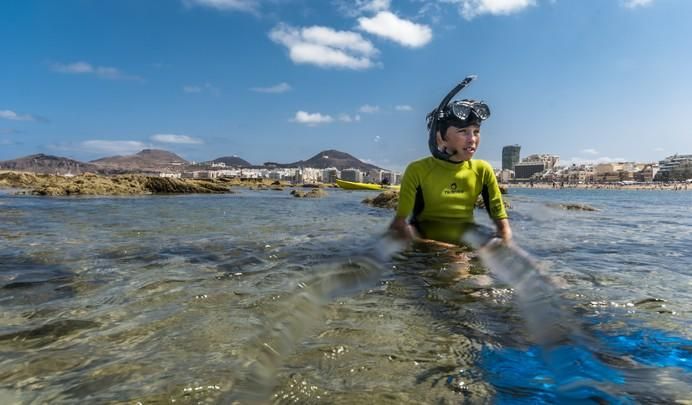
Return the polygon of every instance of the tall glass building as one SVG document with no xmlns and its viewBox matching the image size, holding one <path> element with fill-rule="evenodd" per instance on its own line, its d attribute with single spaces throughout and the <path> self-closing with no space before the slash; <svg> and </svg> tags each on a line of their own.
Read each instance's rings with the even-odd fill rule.
<svg viewBox="0 0 692 405">
<path fill-rule="evenodd" d="M 520 161 L 520 145 L 514 145 L 504 146 L 502 150 L 502 170 L 514 170 L 514 166 Z"/>
</svg>

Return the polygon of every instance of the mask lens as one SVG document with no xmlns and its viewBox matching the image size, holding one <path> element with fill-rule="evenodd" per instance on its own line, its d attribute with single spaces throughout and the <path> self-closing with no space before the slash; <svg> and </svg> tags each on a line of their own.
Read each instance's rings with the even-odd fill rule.
<svg viewBox="0 0 692 405">
<path fill-rule="evenodd" d="M 489 108 L 486 104 L 482 103 L 476 103 L 473 107 L 473 109 L 476 115 L 482 120 L 484 120 L 488 118 L 490 114 L 490 112 Z"/>
<path fill-rule="evenodd" d="M 471 109 L 471 107 L 467 105 L 459 103 L 456 103 L 452 104 L 452 111 L 455 116 L 459 119 L 463 121 L 467 119 L 470 113 Z"/>
</svg>

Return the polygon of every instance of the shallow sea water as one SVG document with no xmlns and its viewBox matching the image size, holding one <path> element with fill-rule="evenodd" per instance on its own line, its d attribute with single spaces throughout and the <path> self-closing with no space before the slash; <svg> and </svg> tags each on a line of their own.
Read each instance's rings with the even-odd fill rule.
<svg viewBox="0 0 692 405">
<path fill-rule="evenodd" d="M 286 191 L 241 191 L 235 194 L 98 198 L 41 198 L 0 195 L 0 403 L 302 403 L 347 404 L 378 403 L 661 403 L 692 399 L 692 193 L 665 191 L 564 190 L 510 189 L 511 216 L 516 242 L 563 285 L 545 303 L 532 301 L 537 291 L 505 285 L 475 257 L 470 260 L 470 276 L 456 281 L 446 277 L 456 257 L 445 249 L 420 245 L 389 257 L 381 238 L 393 212 L 364 206 L 360 200 L 375 193 L 333 190 L 323 199 L 296 199 Z M 554 206 L 560 203 L 584 203 L 600 210 L 595 212 L 569 211 Z M 533 339 L 538 329 L 561 331 L 548 346 Z M 480 223 L 490 224 L 483 211 L 475 214 Z"/>
</svg>

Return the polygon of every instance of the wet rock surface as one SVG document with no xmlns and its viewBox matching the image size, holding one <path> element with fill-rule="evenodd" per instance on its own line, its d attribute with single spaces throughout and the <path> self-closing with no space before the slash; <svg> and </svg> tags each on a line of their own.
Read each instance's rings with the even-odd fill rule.
<svg viewBox="0 0 692 405">
<path fill-rule="evenodd" d="M 90 174 L 69 177 L 52 175 L 10 172 L 0 173 L 0 187 L 22 188 L 21 194 L 50 196 L 85 195 L 128 195 L 173 193 L 177 194 L 192 193 L 231 193 L 230 187 L 234 184 L 230 182 L 221 180 L 181 179 L 148 176 L 133 174 L 113 176 L 105 176 Z"/>
<path fill-rule="evenodd" d="M 308 191 L 297 190 L 293 190 L 289 193 L 297 198 L 319 198 L 323 197 L 327 195 L 327 192 L 319 188 L 315 188 Z"/>
<path fill-rule="evenodd" d="M 561 203 L 557 204 L 547 204 L 549 207 L 566 210 L 573 211 L 599 211 L 599 209 L 590 206 L 586 204 L 576 203 Z"/>
<path fill-rule="evenodd" d="M 370 197 L 363 199 L 362 203 L 375 207 L 382 208 L 392 209 L 396 209 L 398 204 L 399 198 L 399 192 L 397 191 L 388 190 L 381 193 L 375 197 L 370 198 Z"/>
</svg>

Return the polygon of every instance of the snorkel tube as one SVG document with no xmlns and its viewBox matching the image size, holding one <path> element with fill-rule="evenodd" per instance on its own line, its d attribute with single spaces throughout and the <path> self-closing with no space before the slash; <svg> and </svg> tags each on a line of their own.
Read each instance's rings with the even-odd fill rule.
<svg viewBox="0 0 692 405">
<path fill-rule="evenodd" d="M 452 98 L 471 83 L 478 76 L 474 75 L 469 75 L 452 89 L 443 99 L 437 108 L 428 114 L 429 142 L 429 149 L 433 156 L 439 159 L 452 162 L 451 155 L 445 151 L 438 148 L 436 137 L 438 122 L 443 116 L 444 109 L 445 109 Z"/>
</svg>

